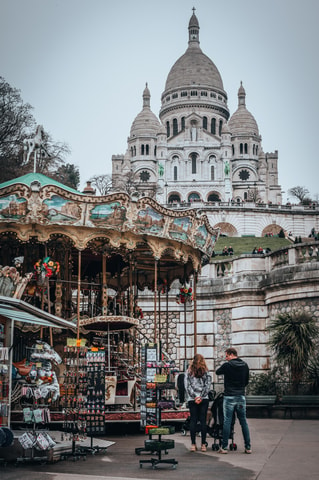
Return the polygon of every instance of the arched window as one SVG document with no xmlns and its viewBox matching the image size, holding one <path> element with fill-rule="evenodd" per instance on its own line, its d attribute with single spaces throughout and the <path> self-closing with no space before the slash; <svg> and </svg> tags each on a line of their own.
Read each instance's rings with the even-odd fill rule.
<svg viewBox="0 0 319 480">
<path fill-rule="evenodd" d="M 146 144 L 146 155 L 149 155 L 149 146 L 150 145 Z"/>
<path fill-rule="evenodd" d="M 220 120 L 219 123 L 219 136 L 221 136 L 221 135 L 223 124 L 222 120 Z"/>
<path fill-rule="evenodd" d="M 182 117 L 181 120 L 181 130 L 184 131 L 185 129 L 185 117 Z"/>
<path fill-rule="evenodd" d="M 171 194 L 168 199 L 168 202 L 171 203 L 175 203 L 180 202 L 180 196 L 177 194 Z"/>
<path fill-rule="evenodd" d="M 131 147 L 131 157 L 133 157 L 134 153 L 133 147 Z"/>
<path fill-rule="evenodd" d="M 205 115 L 203 118 L 203 129 L 206 130 L 207 130 L 207 118 Z"/>
<path fill-rule="evenodd" d="M 170 137 L 170 125 L 168 121 L 166 123 L 167 137 Z"/>
<path fill-rule="evenodd" d="M 248 152 L 248 145 L 246 142 L 244 145 L 244 151 L 246 155 Z"/>
<path fill-rule="evenodd" d="M 178 133 L 178 123 L 176 118 L 174 118 L 173 121 L 173 135 L 177 135 Z"/>
<path fill-rule="evenodd" d="M 136 146 L 134 146 L 134 156 L 136 156 Z"/>
<path fill-rule="evenodd" d="M 211 169 L 211 180 L 215 180 L 215 168 L 212 164 Z"/>
<path fill-rule="evenodd" d="M 196 153 L 192 153 L 191 155 L 192 167 L 192 174 L 196 174 L 197 172 L 197 155 Z"/>
<path fill-rule="evenodd" d="M 244 144 L 240 143 L 240 154 L 243 154 L 243 145 Z"/>
<path fill-rule="evenodd" d="M 157 150 L 156 144 L 154 147 L 154 156 L 156 156 Z"/>
<path fill-rule="evenodd" d="M 232 145 L 232 155 L 235 155 L 235 152 L 234 145 Z"/>
<path fill-rule="evenodd" d="M 219 202 L 220 200 L 219 196 L 217 195 L 219 194 L 213 193 L 209 195 L 207 201 L 210 202 Z"/>
<path fill-rule="evenodd" d="M 143 143 L 141 146 L 141 155 L 144 155 L 145 148 Z"/>
<path fill-rule="evenodd" d="M 211 132 L 212 134 L 216 134 L 216 120 L 217 119 L 213 118 L 211 120 Z"/>
<path fill-rule="evenodd" d="M 188 202 L 199 201 L 200 201 L 200 195 L 197 193 L 191 193 L 188 197 Z"/>
<path fill-rule="evenodd" d="M 177 175 L 178 169 L 177 171 L 177 166 L 174 166 L 173 175 L 174 181 L 178 180 L 177 179 Z"/>
</svg>

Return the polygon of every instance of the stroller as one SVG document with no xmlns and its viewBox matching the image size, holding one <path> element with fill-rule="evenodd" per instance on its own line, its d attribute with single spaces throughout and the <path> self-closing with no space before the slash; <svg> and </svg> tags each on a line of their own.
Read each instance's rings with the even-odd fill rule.
<svg viewBox="0 0 319 480">
<path fill-rule="evenodd" d="M 216 451 L 220 448 L 222 444 L 223 430 L 223 401 L 224 395 L 221 391 L 220 393 L 216 394 L 213 402 L 211 408 L 211 412 L 212 416 L 210 421 L 208 425 L 208 434 L 214 439 L 214 443 L 212 445 L 212 450 Z M 231 450 L 237 450 L 237 446 L 234 442 L 234 426 L 236 419 L 236 415 L 234 411 L 231 427 L 230 433 L 229 437 L 231 441 L 229 448 Z"/>
</svg>

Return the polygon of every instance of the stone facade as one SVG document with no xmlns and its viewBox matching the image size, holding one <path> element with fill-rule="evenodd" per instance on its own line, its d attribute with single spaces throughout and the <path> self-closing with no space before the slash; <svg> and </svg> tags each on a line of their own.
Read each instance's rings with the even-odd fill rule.
<svg viewBox="0 0 319 480">
<path fill-rule="evenodd" d="M 259 256 L 247 255 L 237 258 L 216 261 L 204 267 L 197 286 L 196 341 L 195 336 L 194 314 L 193 305 L 188 305 L 186 309 L 182 306 L 176 306 L 174 299 L 174 291 L 171 292 L 167 306 L 169 322 L 168 337 L 165 331 L 166 314 L 162 313 L 161 321 L 163 326 L 162 339 L 164 350 L 180 363 L 181 368 L 194 354 L 194 346 L 196 342 L 198 352 L 204 355 L 212 372 L 224 357 L 225 348 L 232 346 L 238 349 L 240 356 L 246 360 L 253 372 L 261 372 L 271 367 L 271 353 L 267 345 L 268 338 L 267 325 L 277 314 L 303 310 L 310 313 L 319 320 L 319 257 L 315 249 L 319 247 L 319 241 L 311 244 L 297 244 L 282 250 Z M 139 300 L 145 314 L 143 322 L 143 333 L 151 335 L 154 327 L 153 322 L 152 303 L 145 293 Z M 186 349 L 185 346 L 185 329 L 186 331 Z M 224 269 L 219 268 L 224 264 Z"/>
</svg>

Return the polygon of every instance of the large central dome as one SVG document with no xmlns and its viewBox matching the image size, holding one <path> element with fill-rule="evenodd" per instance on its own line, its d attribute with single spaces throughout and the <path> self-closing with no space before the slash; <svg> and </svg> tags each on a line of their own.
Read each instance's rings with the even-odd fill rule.
<svg viewBox="0 0 319 480">
<path fill-rule="evenodd" d="M 194 13 L 189 22 L 189 45 L 185 53 L 175 62 L 168 75 L 165 87 L 166 92 L 182 87 L 197 86 L 212 88 L 223 91 L 223 84 L 221 76 L 217 68 L 210 58 L 203 53 L 199 45 L 199 24 L 196 16 Z"/>
<path fill-rule="evenodd" d="M 184 55 L 178 59 L 171 69 L 168 75 L 165 87 L 166 91 L 184 87 L 194 86 L 211 87 L 216 88 L 219 90 L 223 90 L 223 83 L 219 71 L 212 61 L 202 52 L 200 48 L 189 47 Z"/>
</svg>

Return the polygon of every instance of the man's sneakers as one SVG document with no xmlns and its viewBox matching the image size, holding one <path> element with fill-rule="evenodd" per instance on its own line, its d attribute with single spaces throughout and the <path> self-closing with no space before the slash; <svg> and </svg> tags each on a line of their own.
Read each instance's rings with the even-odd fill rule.
<svg viewBox="0 0 319 480">
<path fill-rule="evenodd" d="M 218 451 L 218 453 L 224 454 L 228 454 L 228 450 L 226 449 L 220 448 Z"/>
<path fill-rule="evenodd" d="M 223 454 L 228 454 L 228 450 L 223 448 L 220 448 L 218 451 L 218 453 Z M 249 454 L 253 453 L 252 452 L 251 448 L 245 448 L 245 449 L 244 453 Z"/>
</svg>

